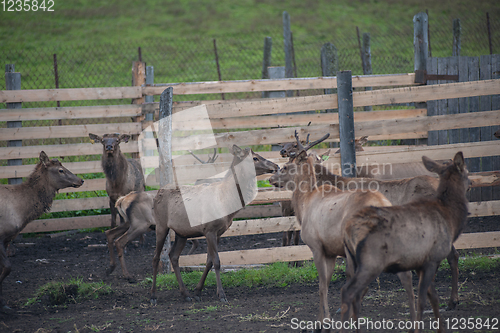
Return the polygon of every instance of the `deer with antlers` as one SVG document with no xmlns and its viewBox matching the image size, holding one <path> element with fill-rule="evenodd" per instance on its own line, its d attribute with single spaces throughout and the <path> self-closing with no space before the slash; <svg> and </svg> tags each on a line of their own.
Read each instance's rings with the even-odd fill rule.
<svg viewBox="0 0 500 333">
<path fill-rule="evenodd" d="M 231 225 L 235 214 L 252 200 L 257 191 L 256 176 L 277 171 L 278 166 L 255 153 L 248 148 L 244 150 L 235 145 L 231 149 L 233 159 L 230 168 L 222 181 L 216 183 L 174 187 L 168 186 L 160 189 L 154 200 L 154 217 L 156 221 L 156 248 L 153 263 L 153 285 L 151 291 L 151 303 L 156 305 L 156 280 L 160 255 L 168 233 L 169 229 L 175 230 L 175 240 L 169 254 L 173 269 L 179 284 L 181 294 L 187 301 L 192 299 L 183 282 L 180 274 L 179 257 L 188 239 L 194 237 L 205 236 L 207 241 L 207 260 L 205 269 L 199 282 L 195 289 L 195 298 L 199 297 L 208 273 L 214 266 L 217 284 L 217 295 L 221 301 L 227 302 L 220 278 L 220 261 L 217 248 L 220 237 Z"/>
<path fill-rule="evenodd" d="M 301 226 L 301 236 L 303 241 L 311 249 L 316 267 L 318 271 L 319 283 L 319 293 L 320 299 L 318 321 L 324 324 L 330 317 L 327 296 L 329 283 L 333 274 L 337 256 L 346 256 L 342 240 L 342 236 L 346 220 L 362 208 L 372 206 L 380 207 L 391 206 L 390 202 L 380 193 L 375 191 L 344 191 L 330 184 L 319 184 L 316 177 L 315 169 L 316 159 L 314 155 L 307 156 L 307 151 L 312 145 L 304 147 L 301 143 L 296 132 L 296 137 L 298 150 L 295 158 L 285 164 L 276 175 L 271 178 L 272 183 L 279 182 L 280 175 L 287 172 L 288 167 L 292 167 L 295 171 L 293 175 L 293 181 L 287 183 L 286 188 L 293 190 L 291 203 L 298 221 Z M 411 273 L 405 272 L 399 275 L 411 301 L 413 296 L 411 289 Z M 325 140 L 329 135 L 325 135 L 321 140 Z M 412 315 L 416 312 L 413 308 Z"/>
</svg>

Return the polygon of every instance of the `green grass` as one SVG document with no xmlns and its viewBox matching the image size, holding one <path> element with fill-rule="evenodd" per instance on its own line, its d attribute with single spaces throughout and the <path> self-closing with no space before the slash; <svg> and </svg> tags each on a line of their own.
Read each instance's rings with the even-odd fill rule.
<svg viewBox="0 0 500 333">
<path fill-rule="evenodd" d="M 47 297 L 50 305 L 63 305 L 70 302 L 77 303 L 87 299 L 96 299 L 101 295 L 106 295 L 112 293 L 112 290 L 110 286 L 102 282 L 84 282 L 82 278 L 72 278 L 67 281 L 53 282 L 48 283 L 39 287 L 34 297 L 29 299 L 25 305 L 28 306 L 35 304 L 37 302 L 42 302 L 43 297 Z"/>
<path fill-rule="evenodd" d="M 300 267 L 290 267 L 288 263 L 279 262 L 271 264 L 259 269 L 243 269 L 236 271 L 232 271 L 221 274 L 221 282 L 225 288 L 232 287 L 257 287 L 261 286 L 274 287 L 285 287 L 295 283 L 311 283 L 317 281 L 317 271 L 313 262 L 306 262 Z M 159 289 L 165 289 L 170 290 L 179 288 L 174 274 L 159 274 L 157 278 L 157 285 Z M 188 289 L 193 289 L 201 278 L 202 272 L 195 271 L 193 272 L 181 272 L 183 281 Z M 207 277 L 205 286 L 216 286 L 215 272 L 210 272 Z M 152 278 L 147 278 L 142 283 L 143 285 L 150 286 L 152 282 Z M 338 273 L 345 270 L 345 266 L 341 265 L 337 268 Z M 340 277 L 335 273 L 331 280 L 334 281 Z"/>
<path fill-rule="evenodd" d="M 459 271 L 467 270 L 472 271 L 476 270 L 487 271 L 498 271 L 500 268 L 500 258 L 497 256 L 500 255 L 500 250 L 496 249 L 495 251 L 496 257 L 490 258 L 489 256 L 481 255 L 470 255 L 463 257 L 459 258 Z M 447 261 L 443 260 L 440 266 L 440 269 L 449 269 L 450 267 Z"/>
</svg>

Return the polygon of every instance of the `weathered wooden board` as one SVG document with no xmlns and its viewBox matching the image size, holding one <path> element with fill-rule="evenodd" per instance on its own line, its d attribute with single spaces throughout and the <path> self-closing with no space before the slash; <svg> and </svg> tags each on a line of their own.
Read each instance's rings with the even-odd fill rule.
<svg viewBox="0 0 500 333">
<path fill-rule="evenodd" d="M 302 78 L 255 80 L 229 81 L 195 82 L 191 83 L 179 83 L 163 84 L 160 86 L 148 86 L 143 89 L 144 95 L 160 95 L 167 87 L 172 86 L 174 95 L 197 94 L 222 93 L 239 92 L 266 91 L 297 90 L 320 89 L 336 88 L 336 77 L 318 77 L 314 78 Z M 373 87 L 386 86 L 416 85 L 414 81 L 414 73 L 407 74 L 373 75 L 353 76 L 352 81 L 353 87 L 360 87 L 371 86 Z"/>
<path fill-rule="evenodd" d="M 5 128 L 0 131 L 0 140 L 42 139 L 55 138 L 64 138 L 87 137 L 89 133 L 101 135 L 107 133 L 138 134 L 142 132 L 141 124 L 138 122 L 130 123 L 95 124 L 83 125 L 74 125 L 52 126 L 29 127 L 11 128 Z"/>
<path fill-rule="evenodd" d="M 23 102 L 52 101 L 65 101 L 88 100 L 116 99 L 133 98 L 142 98 L 142 87 L 114 87 L 112 88 L 82 88 L 60 89 L 47 89 L 25 90 L 0 90 L 0 103 Z"/>
<path fill-rule="evenodd" d="M 142 107 L 139 105 L 107 105 L 103 106 L 88 106 L 41 108 L 29 108 L 17 109 L 14 111 L 10 109 L 0 109 L 0 121 L 15 121 L 38 120 L 80 119 L 91 118 L 133 117 L 142 115 Z"/>
<path fill-rule="evenodd" d="M 222 265 L 244 265 L 294 261 L 312 260 L 312 253 L 307 245 L 292 246 L 246 250 L 223 252 L 219 252 L 220 261 Z M 491 232 L 462 234 L 457 240 L 454 245 L 458 249 L 482 248 L 489 247 L 496 247 L 500 246 L 500 232 Z M 197 255 L 181 256 L 179 262 L 179 266 L 189 266 L 204 265 L 206 262 L 206 254 L 195 254 Z"/>
</svg>

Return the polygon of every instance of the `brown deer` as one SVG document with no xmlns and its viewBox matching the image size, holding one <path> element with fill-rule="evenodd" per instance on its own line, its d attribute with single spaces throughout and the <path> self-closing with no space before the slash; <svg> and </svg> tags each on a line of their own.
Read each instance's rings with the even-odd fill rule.
<svg viewBox="0 0 500 333">
<path fill-rule="evenodd" d="M 280 151 L 280 155 L 283 157 L 288 157 L 291 161 L 296 155 L 298 151 L 297 141 L 287 142 L 289 143 L 279 144 L 283 147 Z M 288 231 L 283 233 L 282 246 L 298 245 L 300 241 L 300 232 L 294 231 Z M 290 201 L 281 201 L 279 203 L 282 212 L 282 216 L 294 216 L 294 212 Z M 305 141 L 300 142 L 302 145 L 306 145 L 304 149 L 308 150 L 314 146 L 328 138 L 329 134 L 324 137 L 317 140 L 312 143 L 309 140 L 310 134 L 308 134 Z M 294 266 L 298 263 L 294 262 Z M 293 244 L 291 241 L 293 237 Z"/>
<path fill-rule="evenodd" d="M 301 144 L 297 136 L 299 151 L 295 159 L 285 164 L 279 172 L 271 178 L 270 182 L 274 184 L 282 184 L 293 191 L 291 202 L 301 228 L 301 237 L 305 244 L 309 246 L 313 254 L 313 258 L 318 271 L 320 299 L 318 321 L 323 323 L 330 318 L 327 295 L 328 291 L 328 286 L 333 274 L 337 256 L 345 256 L 344 248 L 342 242 L 342 236 L 346 218 L 352 216 L 363 207 L 374 206 L 390 206 L 391 204 L 382 194 L 376 191 L 364 191 L 358 190 L 344 191 L 330 184 L 320 184 L 316 178 L 315 167 L 316 158 L 312 155 L 307 156 L 306 150 Z M 405 272 L 399 276 L 410 298 L 414 296 L 411 287 L 411 273 Z M 293 174 L 293 181 L 285 183 L 279 182 L 279 177 L 284 173 Z M 414 303 L 410 302 L 410 312 L 414 315 Z M 294 173 L 288 173 L 289 167 L 294 169 Z"/>
<path fill-rule="evenodd" d="M 76 176 L 67 169 L 56 159 L 50 160 L 44 151 L 40 151 L 39 161 L 34 170 L 23 183 L 16 185 L 0 185 L 0 300 L 0 304 L 4 310 L 10 310 L 3 301 L 2 290 L 1 286 L 3 281 L 9 274 L 11 270 L 11 265 L 6 254 L 6 249 L 8 245 L 25 227 L 30 222 L 36 219 L 44 213 L 49 211 L 56 193 L 61 189 L 69 187 L 80 187 L 84 181 Z"/>
<path fill-rule="evenodd" d="M 153 203 L 154 193 L 146 192 L 139 192 L 133 191 L 128 194 L 119 198 L 116 202 L 115 206 L 118 212 L 125 222 L 112 229 L 106 230 L 107 243 L 110 256 L 110 265 L 106 271 L 106 275 L 110 275 L 116 267 L 116 262 L 114 254 L 114 246 L 116 246 L 118 256 L 124 277 L 131 283 L 135 283 L 135 279 L 131 276 L 126 267 L 124 254 L 126 245 L 131 241 L 149 231 L 154 229 L 156 224 L 153 215 Z"/>
<path fill-rule="evenodd" d="M 103 137 L 90 133 L 89 136 L 92 143 L 97 142 L 103 144 L 102 162 L 102 166 L 106 179 L 106 190 L 109 197 L 111 216 L 111 228 L 116 227 L 116 223 L 117 211 L 115 205 L 118 198 L 127 194 L 132 191 L 145 191 L 145 183 L 142 168 L 139 162 L 133 159 L 127 159 L 120 149 L 120 143 L 123 142 L 127 143 L 130 138 L 129 134 L 104 134 Z M 119 221 L 123 222 L 121 216 Z"/>
<path fill-rule="evenodd" d="M 445 331 L 439 312 L 439 303 L 433 280 L 440 262 L 449 255 L 454 242 L 461 233 L 467 222 L 468 206 L 466 192 L 469 187 L 468 173 L 462 152 L 458 152 L 452 161 L 445 165 L 440 164 L 424 156 L 422 160 L 427 169 L 438 174 L 440 179 L 436 198 L 419 200 L 401 206 L 383 207 L 368 207 L 355 214 L 346 224 L 344 239 L 347 256 L 347 267 L 354 275 L 341 290 L 342 308 L 341 316 L 343 322 L 348 321 L 353 305 L 353 319 L 357 320 L 363 292 L 370 282 L 383 271 L 394 273 L 416 270 L 419 276 L 417 322 L 421 321 L 427 295 L 431 303 L 435 318 L 439 321 L 439 332 Z M 415 332 L 420 332 L 421 327 L 416 327 Z"/>
<path fill-rule="evenodd" d="M 497 130 L 494 134 L 494 135 L 496 138 L 500 138 L 500 130 Z"/>
<path fill-rule="evenodd" d="M 207 261 L 205 269 L 199 282 L 195 289 L 195 298 L 199 297 L 208 273 L 213 266 L 216 274 L 217 288 L 217 296 L 222 302 L 227 302 L 220 278 L 220 262 L 217 248 L 220 237 L 231 225 L 235 214 L 251 201 L 257 192 L 256 176 L 277 171 L 279 166 L 252 152 L 249 148 L 242 149 L 235 145 L 230 150 L 234 158 L 230 168 L 222 181 L 216 183 L 187 186 L 168 186 L 160 189 L 154 200 L 154 215 L 156 222 L 156 248 L 153 263 L 153 285 L 151 291 L 151 303 L 156 305 L 156 280 L 160 257 L 169 229 L 175 230 L 175 240 L 169 254 L 170 260 L 179 285 L 181 295 L 187 300 L 191 301 L 191 296 L 184 284 L 180 275 L 179 258 L 188 238 L 205 236 L 207 243 Z"/>
<path fill-rule="evenodd" d="M 332 173 L 322 164 L 316 163 L 314 166 L 318 186 L 326 184 L 335 186 L 342 190 L 377 190 L 383 194 L 393 205 L 402 205 L 414 201 L 423 199 L 436 198 L 439 180 L 433 177 L 427 176 L 420 176 L 398 180 L 381 180 L 370 178 L 359 178 L 361 177 L 348 178 L 336 175 Z M 293 163 L 287 163 L 284 167 L 269 179 L 270 183 L 277 187 L 284 187 L 288 189 L 293 189 L 294 183 L 294 175 L 297 174 L 297 165 Z M 452 287 L 451 296 L 448 305 L 448 309 L 454 309 L 458 303 L 458 260 L 459 256 L 457 251 L 453 245 L 452 249 L 448 255 L 447 260 L 450 266 L 452 279 Z"/>
</svg>

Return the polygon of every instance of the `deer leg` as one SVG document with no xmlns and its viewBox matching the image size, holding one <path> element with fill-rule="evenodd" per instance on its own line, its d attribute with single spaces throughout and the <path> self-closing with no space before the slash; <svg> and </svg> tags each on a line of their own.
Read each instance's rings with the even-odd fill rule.
<svg viewBox="0 0 500 333">
<path fill-rule="evenodd" d="M 454 310 L 459 302 L 458 297 L 458 277 L 459 273 L 458 268 L 458 263 L 459 255 L 457 251 L 453 245 L 451 251 L 447 257 L 447 260 L 450 266 L 452 279 L 452 287 L 451 296 L 448 305 L 447 310 Z"/>
<path fill-rule="evenodd" d="M 408 298 L 409 302 L 409 306 L 410 316 L 412 322 L 415 322 L 416 318 L 415 299 L 412 282 L 412 272 L 410 271 L 404 271 L 406 272 L 401 272 L 397 273 L 397 275 L 402 283 L 403 287 L 406 291 Z M 410 330 L 411 333 L 414 330 Z"/>
<path fill-rule="evenodd" d="M 168 234 L 169 228 L 164 228 L 160 225 L 156 225 L 156 243 L 155 254 L 153 260 L 153 279 L 151 291 L 151 296 L 150 301 L 151 305 L 157 305 L 156 288 L 156 280 L 158 272 L 160 259 L 162 250 L 166 240 Z"/>
<path fill-rule="evenodd" d="M 318 272 L 319 284 L 319 296 L 320 300 L 319 305 L 318 321 L 322 322 L 326 318 L 330 318 L 330 315 L 328 303 L 328 287 L 332 277 L 335 266 L 335 261 L 336 257 L 332 258 L 326 257 L 322 249 L 312 249 L 314 262 L 316 266 Z"/>
<path fill-rule="evenodd" d="M 111 198 L 109 199 L 111 218 L 111 228 L 115 228 L 116 226 L 116 217 L 118 213 L 117 209 L 115 206 L 115 204 L 116 200 L 112 200 Z"/>
<path fill-rule="evenodd" d="M 198 247 L 199 245 L 199 241 L 196 239 L 192 239 L 191 242 L 192 242 L 192 246 L 189 252 L 188 251 L 188 255 L 190 255 L 194 253 Z"/>
<path fill-rule="evenodd" d="M 379 266 L 365 267 L 363 265 L 359 265 L 354 276 L 341 288 L 341 317 L 342 323 L 349 322 L 350 315 L 352 306 L 352 312 L 353 321 L 357 321 L 359 314 L 354 310 L 359 310 L 358 306 L 353 306 L 354 302 L 361 303 L 363 292 L 366 289 L 370 282 L 374 280 L 382 271 Z M 342 325 L 341 332 L 346 332 L 347 328 L 346 325 Z"/>
<path fill-rule="evenodd" d="M 1 305 L 0 311 L 2 312 L 11 310 L 11 308 L 6 305 L 3 298 L 2 285 L 4 279 L 10 274 L 11 270 L 11 264 L 7 257 L 5 246 L 5 243 L 0 244 L 0 299 L 0 307 Z"/>
<path fill-rule="evenodd" d="M 209 266 L 211 267 L 212 263 L 215 271 L 216 276 L 217 290 L 217 296 L 221 302 L 227 303 L 227 299 L 224 291 L 222 285 L 220 275 L 220 259 L 218 253 L 218 242 L 219 238 L 214 233 L 206 234 L 207 244 L 207 265 L 205 269 L 204 273 L 198 284 L 196 288 L 197 292 L 201 292 L 205 282 L 206 274 L 208 274 Z"/>
<path fill-rule="evenodd" d="M 114 243 L 115 239 L 119 237 L 125 233 L 128 229 L 129 228 L 129 224 L 127 223 L 106 231 L 105 233 L 107 240 L 107 244 L 110 257 L 110 265 L 108 269 L 106 271 L 106 275 L 110 275 L 114 270 L 116 267 L 116 261 L 114 253 Z"/>
<path fill-rule="evenodd" d="M 426 302 L 427 292 L 431 284 L 437 268 L 437 263 L 428 262 L 419 272 L 418 299 L 417 318 L 416 322 L 421 322 L 423 317 L 423 313 L 425 306 Z M 420 333 L 421 327 L 416 327 L 415 333 Z"/>
<path fill-rule="evenodd" d="M 444 328 L 444 324 L 439 311 L 439 298 L 437 293 L 435 289 L 434 279 L 434 275 L 433 280 L 427 290 L 427 295 L 431 304 L 436 321 L 437 319 L 439 324 L 438 332 L 442 333 L 446 332 L 446 329 Z"/>
<path fill-rule="evenodd" d="M 182 279 L 180 271 L 179 263 L 179 259 L 180 255 L 186 244 L 188 238 L 181 237 L 176 232 L 174 244 L 171 247 L 169 255 L 172 267 L 173 270 L 179 285 L 179 289 L 181 294 L 186 301 L 192 301 L 191 295 L 189 293 Z"/>
<path fill-rule="evenodd" d="M 130 283 L 135 283 L 136 281 L 130 274 L 127 269 L 126 266 L 124 252 L 125 247 L 129 242 L 133 240 L 139 236 L 143 237 L 145 232 L 150 228 L 145 224 L 140 227 L 133 229 L 132 227 L 127 230 L 124 234 L 115 241 L 116 248 L 118 257 L 122 268 L 122 272 L 124 276 L 128 281 Z"/>
</svg>

